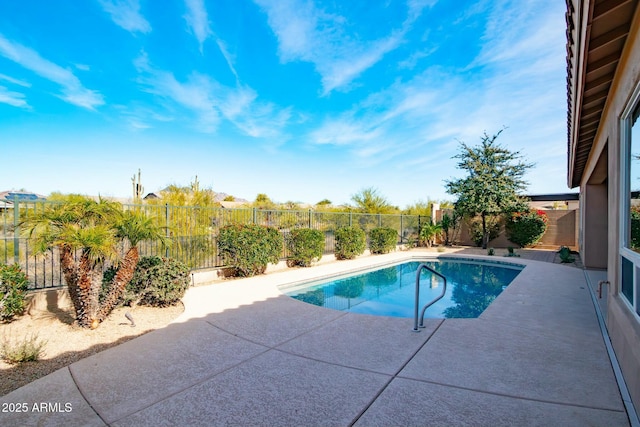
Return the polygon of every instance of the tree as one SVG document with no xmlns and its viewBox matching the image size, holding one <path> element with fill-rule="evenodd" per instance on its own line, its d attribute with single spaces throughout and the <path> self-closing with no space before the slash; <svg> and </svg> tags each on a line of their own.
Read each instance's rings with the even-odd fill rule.
<svg viewBox="0 0 640 427">
<path fill-rule="evenodd" d="M 97 201 L 78 195 L 69 195 L 60 203 L 53 204 L 29 214 L 20 225 L 30 239 L 36 253 L 44 253 L 54 248 L 58 249 L 62 270 L 76 314 L 76 321 L 80 326 L 94 329 L 110 314 L 132 277 L 139 259 L 138 243 L 144 240 L 159 240 L 162 244 L 166 243 L 163 231 L 139 211 L 123 211 L 122 206 L 118 203 L 101 199 Z M 116 266 L 116 272 L 103 299 L 99 299 L 106 265 Z M 124 243 L 128 248 L 124 254 L 119 254 L 117 247 Z"/>
<path fill-rule="evenodd" d="M 497 139 L 504 130 L 500 130 L 497 134 L 489 137 L 485 131 L 480 146 L 471 147 L 461 141 L 461 153 L 453 157 L 459 159 L 458 168 L 468 171 L 468 177 L 445 181 L 447 192 L 459 198 L 455 203 L 457 211 L 469 217 L 480 216 L 482 225 L 482 247 L 486 249 L 489 238 L 489 233 L 487 229 L 487 219 L 511 212 L 526 210 L 526 202 L 517 194 L 525 189 L 527 184 L 523 177 L 526 171 L 534 166 L 532 163 L 526 163 L 520 160 L 522 157 L 519 152 L 512 152 L 496 143 Z"/>
<path fill-rule="evenodd" d="M 356 205 L 357 210 L 362 213 L 385 214 L 394 212 L 397 209 L 389 203 L 385 197 L 380 194 L 376 188 L 371 187 L 360 190 L 360 192 L 352 196 L 352 200 Z"/>
<path fill-rule="evenodd" d="M 275 208 L 275 204 L 267 195 L 263 193 L 258 193 L 255 200 L 253 203 L 253 206 L 259 209 L 273 209 Z"/>
</svg>

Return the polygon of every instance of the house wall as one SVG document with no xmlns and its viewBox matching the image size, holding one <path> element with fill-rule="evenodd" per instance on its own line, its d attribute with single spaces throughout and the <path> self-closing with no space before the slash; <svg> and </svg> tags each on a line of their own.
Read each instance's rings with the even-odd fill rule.
<svg viewBox="0 0 640 427">
<path fill-rule="evenodd" d="M 640 319 L 629 307 L 620 293 L 620 200 L 621 186 L 619 173 L 622 164 L 620 144 L 621 132 L 620 117 L 635 87 L 640 81 L 640 41 L 638 8 L 636 13 L 614 78 L 586 168 L 580 184 L 582 213 L 580 223 L 581 249 L 583 257 L 592 266 L 606 265 L 609 283 L 610 281 L 606 322 L 613 346 L 635 407 L 640 409 Z M 603 179 L 602 164 L 606 165 Z"/>
</svg>

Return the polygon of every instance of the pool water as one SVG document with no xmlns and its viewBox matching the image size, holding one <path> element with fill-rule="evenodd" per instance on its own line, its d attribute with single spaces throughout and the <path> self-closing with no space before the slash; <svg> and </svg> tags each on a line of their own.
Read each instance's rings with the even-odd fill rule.
<svg viewBox="0 0 640 427">
<path fill-rule="evenodd" d="M 304 302 L 327 308 L 365 314 L 412 318 L 414 315 L 416 270 L 422 262 L 412 261 L 347 277 L 336 278 L 329 281 L 311 283 L 288 289 L 281 289 L 288 295 Z M 485 262 L 454 260 L 425 261 L 426 264 L 447 278 L 447 291 L 444 297 L 425 311 L 425 318 L 474 318 L 479 316 L 512 281 L 524 267 L 514 264 L 497 264 Z M 423 268 L 421 273 L 420 302 L 420 309 L 441 294 L 443 283 L 442 279 Z"/>
</svg>

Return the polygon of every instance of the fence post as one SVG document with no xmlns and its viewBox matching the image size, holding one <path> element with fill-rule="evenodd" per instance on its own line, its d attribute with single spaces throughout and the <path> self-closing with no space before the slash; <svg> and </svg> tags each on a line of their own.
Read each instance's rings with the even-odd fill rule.
<svg viewBox="0 0 640 427">
<path fill-rule="evenodd" d="M 252 210 L 252 224 L 254 224 L 254 226 L 257 222 L 257 212 L 255 207 L 253 207 Z"/>
<path fill-rule="evenodd" d="M 312 229 L 312 209 L 309 209 L 308 212 L 308 228 Z"/>
<path fill-rule="evenodd" d="M 378 227 L 381 227 L 382 226 L 381 215 L 382 214 L 378 214 Z"/>
<path fill-rule="evenodd" d="M 169 207 L 168 203 L 165 203 L 165 235 L 168 239 L 170 238 L 169 223 Z M 165 248 L 165 257 L 169 259 L 169 246 L 168 244 Z"/>
<path fill-rule="evenodd" d="M 19 227 L 20 212 L 19 211 L 19 200 L 17 194 L 14 198 L 14 204 L 13 202 L 14 208 L 14 263 L 19 264 L 19 243 L 20 245 L 19 236 L 20 232 Z"/>
<path fill-rule="evenodd" d="M 349 226 L 352 226 L 352 213 L 350 210 L 349 215 Z"/>
<path fill-rule="evenodd" d="M 400 214 L 400 243 L 403 243 L 404 232 L 403 219 L 403 214 Z"/>
</svg>

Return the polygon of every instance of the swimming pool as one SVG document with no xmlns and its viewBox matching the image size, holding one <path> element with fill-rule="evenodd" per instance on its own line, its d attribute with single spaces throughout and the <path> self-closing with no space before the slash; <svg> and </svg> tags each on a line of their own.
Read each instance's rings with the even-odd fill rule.
<svg viewBox="0 0 640 427">
<path fill-rule="evenodd" d="M 451 259 L 437 259 L 439 260 L 412 261 L 373 270 L 354 275 L 309 283 L 281 289 L 287 295 L 304 302 L 327 308 L 365 314 L 410 318 L 414 316 L 415 282 L 417 268 L 423 262 L 447 278 L 447 291 L 442 299 L 427 309 L 425 318 L 474 318 L 479 316 L 512 281 L 525 266 L 508 263 L 496 263 Z M 442 280 L 424 268 L 421 273 L 420 308 L 441 294 L 443 284 Z"/>
</svg>

